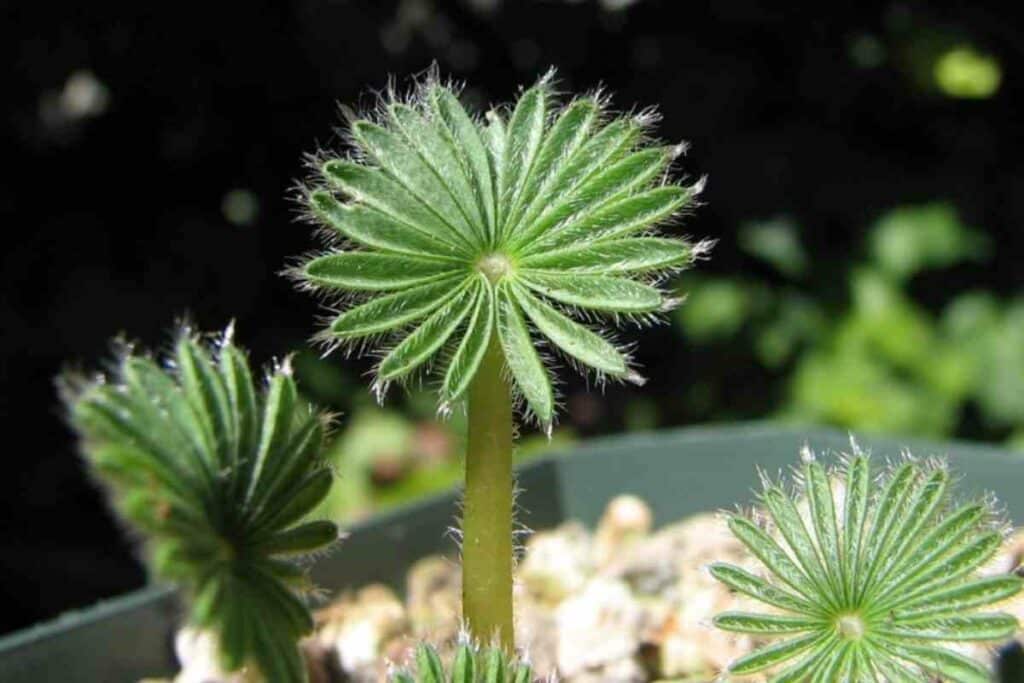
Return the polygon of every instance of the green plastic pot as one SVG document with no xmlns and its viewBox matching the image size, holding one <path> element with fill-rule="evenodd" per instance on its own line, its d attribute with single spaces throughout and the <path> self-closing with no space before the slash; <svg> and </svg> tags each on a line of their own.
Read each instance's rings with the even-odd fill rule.
<svg viewBox="0 0 1024 683">
<path fill-rule="evenodd" d="M 692 428 L 593 440 L 564 455 L 531 462 L 519 471 L 521 522 L 538 530 L 571 518 L 594 524 L 610 498 L 622 493 L 638 494 L 651 504 L 657 521 L 668 522 L 690 514 L 748 502 L 756 485 L 758 466 L 772 472 L 796 464 L 798 450 L 805 442 L 817 451 L 848 449 L 849 435 L 835 430 L 807 430 L 758 423 L 733 426 Z M 173 589 L 154 585 L 0 639 L 0 682 L 15 683 L 67 680 L 114 683 L 174 673 L 173 636 L 181 614 Z M 453 550 L 446 533 L 455 512 L 455 492 L 451 492 L 368 520 L 350 528 L 351 535 L 334 552 L 317 563 L 313 575 L 319 585 L 333 592 L 379 580 L 401 587 L 407 567 L 425 555 Z M 997 493 L 1014 525 L 1024 525 L 1024 456 L 975 444 L 926 442 L 918 439 L 858 438 L 861 447 L 883 456 L 895 456 L 906 447 L 917 455 L 947 455 L 961 478 L 964 493 L 990 491 Z M 1018 651 L 1002 656 L 1002 682 L 1024 682 L 1024 672 Z"/>
</svg>

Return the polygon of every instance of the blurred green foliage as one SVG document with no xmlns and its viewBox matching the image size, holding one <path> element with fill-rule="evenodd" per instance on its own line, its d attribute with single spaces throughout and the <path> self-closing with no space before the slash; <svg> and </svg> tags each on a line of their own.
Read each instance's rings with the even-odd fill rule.
<svg viewBox="0 0 1024 683">
<path fill-rule="evenodd" d="M 817 276 L 807 276 L 808 259 L 795 226 L 783 218 L 741 229 L 740 248 L 778 273 L 779 278 L 721 277 L 687 278 L 680 287 L 690 295 L 690 303 L 679 310 L 675 320 L 690 341 L 705 345 L 739 341 L 779 384 L 780 405 L 770 414 L 781 419 L 836 425 L 850 429 L 943 437 L 970 437 L 1024 444 L 1024 295 L 1006 302 L 985 291 L 944 291 L 938 306 L 927 306 L 912 295 L 914 279 L 969 264 L 983 264 L 992 253 L 988 236 L 963 224 L 954 207 L 944 202 L 894 208 L 879 218 L 867 232 L 862 255 L 855 256 L 837 272 L 833 264 Z M 829 302 L 824 294 L 836 277 L 846 279 L 842 303 Z"/>
</svg>

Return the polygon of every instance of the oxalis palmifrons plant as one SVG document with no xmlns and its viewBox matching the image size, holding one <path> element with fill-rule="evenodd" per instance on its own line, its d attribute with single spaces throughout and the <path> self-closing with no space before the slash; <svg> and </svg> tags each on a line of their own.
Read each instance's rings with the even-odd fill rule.
<svg viewBox="0 0 1024 683">
<path fill-rule="evenodd" d="M 81 451 L 122 517 L 145 538 L 147 563 L 156 576 L 182 586 L 190 599 L 190 623 L 215 635 L 222 666 L 227 672 L 247 668 L 249 680 L 297 683 L 306 680 L 306 668 L 296 643 L 313 628 L 313 620 L 303 598 L 314 589 L 299 558 L 325 548 L 339 536 L 333 522 L 302 520 L 328 493 L 333 477 L 320 458 L 328 418 L 300 399 L 287 361 L 270 369 L 264 384 L 254 378 L 245 353 L 233 343 L 230 330 L 209 344 L 187 330 L 180 331 L 172 353 L 162 361 L 124 348 L 110 374 L 90 378 L 72 372 L 61 377 L 60 388 L 72 424 L 81 437 Z"/>
<path fill-rule="evenodd" d="M 812 681 L 882 681 L 893 683 L 939 680 L 960 683 L 988 683 L 992 674 L 979 663 L 947 646 L 973 642 L 995 642 L 1012 637 L 1020 627 L 1014 615 L 979 611 L 1020 595 L 1024 582 L 1014 574 L 979 577 L 976 571 L 991 560 L 1002 545 L 1006 528 L 990 497 L 956 505 L 950 494 L 950 472 L 940 460 L 915 460 L 908 454 L 879 474 L 872 471 L 870 459 L 853 444 L 852 452 L 830 472 L 805 448 L 794 492 L 765 477 L 754 515 L 731 515 L 727 521 L 732 532 L 768 570 L 765 578 L 725 563 L 711 564 L 710 573 L 731 589 L 775 609 L 773 613 L 725 612 L 713 619 L 719 629 L 771 639 L 782 638 L 731 663 L 728 672 L 736 677 L 770 670 L 773 683 Z"/>
<path fill-rule="evenodd" d="M 328 250 L 305 259 L 289 272 L 302 286 L 325 296 L 338 311 L 318 337 L 325 345 L 378 354 L 373 389 L 382 396 L 389 384 L 428 376 L 436 378 L 440 413 L 465 405 L 468 425 L 461 531 L 464 620 L 474 637 L 512 649 L 513 495 L 512 459 L 516 406 L 548 433 L 556 415 L 556 399 L 547 351 L 604 380 L 642 381 L 626 351 L 590 323 L 648 325 L 678 302 L 658 285 L 667 276 L 690 265 L 710 245 L 662 235 L 656 230 L 692 205 L 703 184 L 681 185 L 673 180 L 669 169 L 684 147 L 660 145 L 650 137 L 653 113 L 615 114 L 600 93 L 560 100 L 551 72 L 521 94 L 514 104 L 490 109 L 484 117 L 472 116 L 460 104 L 458 88 L 430 74 L 405 97 L 387 91 L 371 113 L 349 116 L 345 151 L 316 153 L 310 160 L 314 175 L 300 196 L 305 211 L 329 242 Z"/>
</svg>

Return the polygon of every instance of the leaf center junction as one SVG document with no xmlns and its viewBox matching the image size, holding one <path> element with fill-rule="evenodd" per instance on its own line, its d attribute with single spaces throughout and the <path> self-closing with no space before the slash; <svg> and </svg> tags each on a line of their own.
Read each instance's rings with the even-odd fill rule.
<svg viewBox="0 0 1024 683">
<path fill-rule="evenodd" d="M 477 270 L 484 274 L 492 284 L 496 284 L 498 281 L 512 270 L 512 264 L 509 258 L 505 254 L 499 253 L 492 253 L 484 256 L 479 259 L 476 264 Z"/>
<path fill-rule="evenodd" d="M 865 634 L 866 626 L 861 616 L 857 614 L 846 614 L 838 618 L 836 622 L 837 629 L 842 637 L 848 640 L 860 640 Z"/>
</svg>

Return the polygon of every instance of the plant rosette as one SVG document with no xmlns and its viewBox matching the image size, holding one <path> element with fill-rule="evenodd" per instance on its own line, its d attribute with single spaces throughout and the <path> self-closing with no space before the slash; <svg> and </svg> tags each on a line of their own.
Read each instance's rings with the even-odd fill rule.
<svg viewBox="0 0 1024 683">
<path fill-rule="evenodd" d="M 649 325 L 678 302 L 660 283 L 704 254 L 711 245 L 663 235 L 657 230 L 692 206 L 704 182 L 684 186 L 673 181 L 669 170 L 684 146 L 657 144 L 650 136 L 654 113 L 614 114 L 600 93 L 559 102 L 550 72 L 509 106 L 493 108 L 482 119 L 471 116 L 459 102 L 457 89 L 431 74 L 405 98 L 388 91 L 372 113 L 349 116 L 347 151 L 312 155 L 314 176 L 302 192 L 303 209 L 329 242 L 326 251 L 307 257 L 289 271 L 300 285 L 323 296 L 336 310 L 318 337 L 328 347 L 376 354 L 374 389 L 381 397 L 391 383 L 430 377 L 437 380 L 439 413 L 447 414 L 459 403 L 467 406 L 466 488 L 462 521 L 465 615 L 472 634 L 485 640 L 496 634 L 507 649 L 512 646 L 513 483 L 511 465 L 516 404 L 549 434 L 556 414 L 556 396 L 548 361 L 556 354 L 601 380 L 643 381 L 625 349 L 595 325 Z"/>
<path fill-rule="evenodd" d="M 989 669 L 954 649 L 965 644 L 1003 642 L 1019 631 L 1018 619 L 1010 613 L 980 611 L 1019 596 L 1024 580 L 1012 573 L 987 577 L 977 573 L 1000 552 L 1008 528 L 990 498 L 955 505 L 950 499 L 950 472 L 941 460 L 916 460 L 908 454 L 882 472 L 873 474 L 870 459 L 853 444 L 853 453 L 830 472 L 805 448 L 793 492 L 764 476 L 758 505 L 751 515 L 732 514 L 727 521 L 732 532 L 765 567 L 764 577 L 723 562 L 710 565 L 712 575 L 731 589 L 773 609 L 773 613 L 727 612 L 715 616 L 714 625 L 727 631 L 778 640 L 730 663 L 729 674 L 740 676 L 770 671 L 772 682 L 857 680 L 918 681 L 935 678 L 958 683 L 983 683 L 991 680 Z"/>
</svg>

